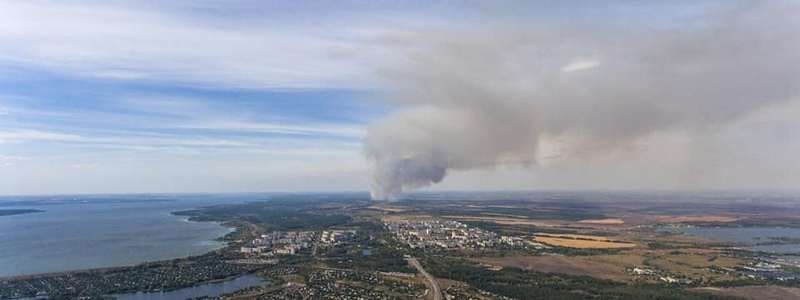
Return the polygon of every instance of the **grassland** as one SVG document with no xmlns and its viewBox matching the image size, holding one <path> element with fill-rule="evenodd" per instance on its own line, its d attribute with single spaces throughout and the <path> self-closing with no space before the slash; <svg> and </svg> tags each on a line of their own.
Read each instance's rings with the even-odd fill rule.
<svg viewBox="0 0 800 300">
<path fill-rule="evenodd" d="M 616 255 L 576 256 L 548 255 L 540 256 L 521 256 L 499 257 L 485 257 L 471 259 L 474 261 L 482 264 L 485 266 L 514 267 L 534 271 L 546 273 L 553 273 L 573 275 L 584 275 L 598 278 L 624 282 L 631 281 L 632 277 L 625 272 L 626 267 L 637 265 L 641 265 L 644 258 L 640 256 Z"/>
<path fill-rule="evenodd" d="M 496 271 L 483 267 L 474 262 L 456 258 L 439 256 L 440 257 L 428 257 L 423 263 L 433 276 L 467 283 L 476 288 L 504 296 L 520 299 L 690 299 L 732 299 L 725 296 L 718 296 L 676 288 L 670 286 L 644 283 L 628 283 L 585 276 L 578 276 L 561 273 L 540 272 L 513 267 L 509 267 Z"/>
<path fill-rule="evenodd" d="M 696 281 L 711 281 L 732 280 L 736 278 L 729 275 L 711 272 L 709 268 L 724 268 L 731 269 L 745 264 L 744 260 L 740 258 L 725 256 L 721 256 L 714 253 L 697 253 L 673 252 L 657 255 L 653 251 L 645 262 L 648 266 L 671 273 L 680 274 Z"/>
</svg>

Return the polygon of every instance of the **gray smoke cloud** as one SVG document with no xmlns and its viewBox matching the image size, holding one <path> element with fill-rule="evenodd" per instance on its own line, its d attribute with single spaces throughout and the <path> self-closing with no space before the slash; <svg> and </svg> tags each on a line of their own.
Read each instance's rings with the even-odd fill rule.
<svg viewBox="0 0 800 300">
<path fill-rule="evenodd" d="M 372 164 L 372 198 L 389 199 L 406 190 L 423 187 L 442 181 L 450 171 L 493 167 L 506 164 L 536 165 L 543 140 L 558 141 L 560 155 L 568 157 L 587 157 L 625 147 L 650 134 L 672 130 L 705 131 L 724 125 L 763 108 L 797 99 L 800 85 L 800 16 L 797 4 L 764 1 L 705 16 L 702 21 L 687 25 L 642 29 L 616 27 L 612 25 L 557 27 L 543 24 L 495 24 L 476 29 L 441 29 L 395 35 L 390 40 L 403 45 L 405 57 L 381 70 L 391 99 L 402 108 L 369 127 L 364 152 Z"/>
</svg>

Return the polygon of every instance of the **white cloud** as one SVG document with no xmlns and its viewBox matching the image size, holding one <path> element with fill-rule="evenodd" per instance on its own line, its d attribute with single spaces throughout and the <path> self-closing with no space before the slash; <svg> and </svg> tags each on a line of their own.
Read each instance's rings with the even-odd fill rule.
<svg viewBox="0 0 800 300">
<path fill-rule="evenodd" d="M 341 26 L 314 26 L 298 22 L 293 26 L 271 23 L 269 19 L 251 20 L 247 22 L 224 21 L 206 22 L 161 12 L 122 6 L 100 5 L 71 5 L 54 2 L 24 2 L 0 2 L 0 63 L 35 66 L 76 76 L 163 81 L 192 82 L 217 85 L 278 88 L 314 88 L 364 85 L 370 64 L 362 60 L 371 49 L 362 47 L 360 33 Z"/>
<path fill-rule="evenodd" d="M 17 156 L 5 155 L 0 155 L 0 167 L 10 167 L 15 165 L 19 162 L 28 160 L 28 158 L 26 157 Z"/>
<path fill-rule="evenodd" d="M 0 143 L 19 141 L 50 141 L 75 142 L 88 141 L 85 138 L 78 135 L 35 130 L 23 129 L 24 130 L 6 131 L 0 131 Z"/>
<path fill-rule="evenodd" d="M 137 134 L 130 132 L 122 133 L 106 136 L 86 136 L 52 131 L 30 130 L 18 130 L 0 131 L 0 143 L 25 143 L 46 142 L 77 146 L 82 148 L 95 150 L 87 153 L 93 155 L 113 155 L 109 150 L 149 151 L 155 154 L 173 154 L 206 155 L 213 152 L 217 155 L 231 155 L 242 154 L 276 156 L 321 156 L 358 154 L 360 150 L 360 143 L 356 142 L 338 141 L 283 137 L 238 137 L 215 138 L 211 137 L 158 134 Z"/>
<path fill-rule="evenodd" d="M 590 69 L 594 68 L 600 65 L 600 60 L 587 60 L 583 59 L 581 60 L 577 60 L 570 63 L 561 68 L 561 72 L 571 72 Z"/>
<path fill-rule="evenodd" d="M 728 92 L 755 82 L 783 82 L 782 70 L 797 66 L 797 60 L 778 61 L 775 54 L 792 51 L 797 43 L 776 43 L 784 48 L 768 49 L 784 31 L 796 31 L 796 26 L 757 27 L 754 33 L 770 43 L 742 43 L 725 33 L 743 29 L 728 27 L 700 37 L 695 30 L 710 24 L 674 24 L 655 34 L 609 25 L 609 20 L 591 19 L 593 28 L 573 28 L 526 15 L 518 25 L 504 15 L 475 18 L 460 24 L 449 15 L 418 19 L 408 15 L 396 17 L 357 13 L 343 17 L 318 12 L 309 18 L 217 15 L 209 15 L 159 8 L 162 3 L 136 7 L 126 6 L 125 1 L 67 4 L 62 2 L 0 1 L 0 68 L 11 67 L 56 73 L 60 75 L 165 84 L 186 83 L 207 87 L 235 87 L 289 89 L 320 88 L 350 89 L 379 86 L 413 76 L 412 85 L 424 93 L 403 95 L 400 104 L 425 105 L 426 97 L 446 98 L 453 95 L 429 88 L 441 74 L 459 97 L 445 107 L 464 107 L 460 101 L 474 99 L 481 112 L 505 108 L 486 102 L 486 97 L 520 88 L 536 97 L 502 97 L 504 101 L 545 100 L 541 115 L 533 116 L 523 109 L 508 110 L 523 115 L 519 124 L 498 118 L 513 130 L 535 122 L 557 124 L 547 130 L 558 136 L 578 123 L 579 131 L 618 132 L 618 127 L 634 128 L 623 136 L 639 136 L 643 123 L 659 128 L 676 114 L 693 121 L 697 116 L 721 115 L 724 121 L 752 108 L 730 109 L 761 99 L 765 91 L 796 90 L 792 84 L 765 85 L 728 97 Z M 1 165 L 17 163 L 16 154 L 33 157 L 20 168 L 0 169 L 0 193 L 56 191 L 251 191 L 280 188 L 303 190 L 324 187 L 359 189 L 365 188 L 364 163 L 357 140 L 365 136 L 362 126 L 289 120 L 263 112 L 226 111 L 224 99 L 208 99 L 216 105 L 205 106 L 197 99 L 165 99 L 146 96 L 139 99 L 108 100 L 127 108 L 60 111 L 24 105 L 25 99 L 12 99 L 7 107 L 0 107 Z M 596 163 L 584 163 L 564 154 L 563 144 L 540 143 L 541 164 L 530 170 L 478 174 L 473 181 L 448 181 L 444 187 L 472 188 L 479 187 L 545 188 L 730 187 L 783 185 L 797 187 L 798 175 L 795 110 L 790 113 L 782 109 L 736 125 L 737 129 L 716 136 L 726 148 L 667 138 L 665 133 L 647 140 L 641 157 L 600 157 Z M 433 42 L 453 38 L 450 32 L 463 33 L 465 44 L 442 43 L 442 50 L 449 55 L 429 57 L 417 55 Z M 385 69 L 395 65 L 426 65 L 431 72 L 421 77 Z M 794 19 L 797 10 L 783 9 L 769 19 Z M 722 105 L 699 105 L 708 101 L 688 101 L 697 97 L 723 99 Z M 435 136 L 460 141 L 477 131 Z M 700 71 L 710 66 L 723 66 L 719 77 Z M 632 60 L 643 47 L 654 50 L 641 61 Z M 758 53 L 770 55 L 741 55 L 739 45 Z M 69 166 L 98 166 L 76 174 Z M 485 145 L 497 133 L 490 132 L 477 141 Z M 674 14 L 658 12 L 659 17 L 675 22 Z M 651 87 L 664 87 L 655 94 L 640 92 Z M 349 171 L 349 185 L 336 181 Z M 13 72 L 0 72 L 0 79 L 12 78 Z M 666 63 L 673 72 L 651 66 Z M 614 101 L 594 101 L 598 94 Z M 390 139 L 390 147 L 397 150 L 397 140 Z M 570 84 L 573 79 L 583 79 L 585 84 Z M 698 88 L 681 88 L 685 81 Z M 628 114 L 619 113 L 621 107 L 634 111 Z M 687 26 L 673 33 L 671 26 Z M 469 42 L 481 32 L 487 36 Z M 707 55 L 719 51 L 726 55 Z"/>
<path fill-rule="evenodd" d="M 224 121 L 220 122 L 211 122 L 203 124 L 180 125 L 181 128 L 220 130 L 240 132 L 249 132 L 296 135 L 309 136 L 326 136 L 356 138 L 362 138 L 366 132 L 364 126 L 351 126 L 336 124 L 308 124 L 304 125 L 271 123 L 232 121 Z"/>
</svg>

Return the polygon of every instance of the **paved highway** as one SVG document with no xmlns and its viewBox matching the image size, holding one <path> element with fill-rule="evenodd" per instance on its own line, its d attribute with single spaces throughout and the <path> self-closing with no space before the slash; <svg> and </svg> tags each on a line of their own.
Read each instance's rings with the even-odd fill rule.
<svg viewBox="0 0 800 300">
<path fill-rule="evenodd" d="M 442 300 L 442 294 L 438 283 L 433 276 L 426 272 L 416 258 L 409 258 L 408 260 L 410 264 L 414 267 L 426 278 L 429 283 L 431 290 L 433 293 L 433 300 Z"/>
</svg>

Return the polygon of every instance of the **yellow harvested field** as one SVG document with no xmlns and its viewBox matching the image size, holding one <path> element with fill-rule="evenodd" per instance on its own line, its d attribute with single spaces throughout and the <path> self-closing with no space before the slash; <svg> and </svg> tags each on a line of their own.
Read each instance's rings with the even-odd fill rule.
<svg viewBox="0 0 800 300">
<path fill-rule="evenodd" d="M 577 222 L 583 224 L 602 225 L 621 225 L 625 223 L 624 220 L 616 218 L 608 218 L 606 219 L 591 219 L 581 220 Z"/>
<path fill-rule="evenodd" d="M 725 223 L 734 222 L 740 219 L 739 218 L 727 216 L 713 215 L 697 215 L 695 216 L 657 216 L 656 219 L 661 222 L 673 223 L 694 222 L 710 222 Z"/>
<path fill-rule="evenodd" d="M 378 210 L 390 212 L 401 212 L 406 211 L 408 210 L 404 208 L 394 207 L 373 206 L 369 206 L 368 208 Z"/>
<path fill-rule="evenodd" d="M 522 219 L 518 218 L 498 217 L 493 217 L 463 216 L 458 216 L 450 215 L 448 216 L 442 216 L 445 218 L 468 221 L 477 221 L 492 222 L 497 224 L 506 225 L 529 225 L 545 227 L 550 227 L 562 225 L 558 221 L 538 220 Z"/>
<path fill-rule="evenodd" d="M 565 234 L 559 235 L 537 234 L 534 241 L 554 246 L 574 248 L 595 249 L 607 249 L 630 248 L 638 246 L 634 243 L 626 242 L 612 241 L 605 237 L 583 235 Z"/>
<path fill-rule="evenodd" d="M 490 213 L 482 213 L 479 215 L 490 217 L 502 217 L 514 219 L 524 219 L 522 220 L 528 219 L 528 217 L 521 215 L 506 214 Z"/>
<path fill-rule="evenodd" d="M 602 241 L 610 241 L 609 237 L 599 236 L 590 235 L 570 234 L 559 234 L 539 233 L 535 233 L 536 236 L 540 236 L 560 238 L 579 239 L 589 240 Z"/>
<path fill-rule="evenodd" d="M 433 218 L 432 216 L 428 215 L 388 215 L 386 216 L 382 216 L 382 220 L 385 222 L 399 221 L 410 220 L 408 221 L 423 220 L 432 220 Z"/>
<path fill-rule="evenodd" d="M 545 237 L 536 237 L 535 241 L 543 243 L 554 246 L 574 248 L 595 249 L 606 249 L 627 248 L 631 248 L 637 245 L 633 243 L 615 242 L 600 241 L 588 240 L 580 240 L 563 238 Z"/>
</svg>

